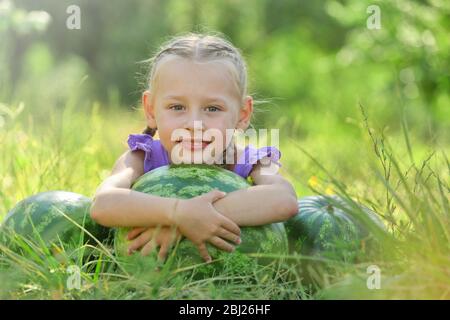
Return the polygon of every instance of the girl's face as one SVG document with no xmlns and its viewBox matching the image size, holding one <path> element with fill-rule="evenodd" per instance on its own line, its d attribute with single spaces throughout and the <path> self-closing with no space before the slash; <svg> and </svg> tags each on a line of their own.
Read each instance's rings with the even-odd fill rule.
<svg viewBox="0 0 450 320">
<path fill-rule="evenodd" d="M 160 140 L 172 160 L 172 150 L 189 150 L 191 155 L 197 152 L 202 152 L 214 139 L 204 136 L 203 132 L 209 129 L 216 129 L 222 139 L 222 151 L 227 147 L 226 134 L 227 129 L 240 129 L 245 130 L 248 126 L 253 109 L 253 102 L 251 96 L 245 97 L 244 102 L 240 96 L 236 81 L 232 73 L 233 67 L 230 62 L 222 61 L 197 62 L 175 56 L 169 56 L 158 63 L 152 92 L 146 91 L 143 95 L 143 103 L 147 121 L 148 127 L 157 127 Z M 172 133 L 176 130 L 180 133 L 180 129 L 185 133 L 190 133 L 182 138 L 173 138 Z M 196 133 L 194 136 L 194 121 Z"/>
</svg>

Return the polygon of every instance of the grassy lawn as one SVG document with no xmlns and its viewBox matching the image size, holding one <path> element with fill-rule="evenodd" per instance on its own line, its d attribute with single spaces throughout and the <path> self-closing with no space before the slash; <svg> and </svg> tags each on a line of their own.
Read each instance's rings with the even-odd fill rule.
<svg viewBox="0 0 450 320">
<path fill-rule="evenodd" d="M 398 131 L 373 127 L 370 116 L 355 106 L 353 119 L 339 121 L 335 118 L 304 115 L 298 122 L 283 115 L 272 126 L 280 129 L 281 171 L 295 186 L 298 197 L 320 193 L 341 195 L 356 200 L 377 212 L 387 227 L 388 234 L 378 237 L 381 250 L 372 251 L 361 249 L 353 263 L 331 261 L 320 267 L 310 269 L 308 280 L 302 269 L 312 257 L 296 256 L 279 257 L 269 266 L 258 266 L 251 263 L 252 257 L 244 257 L 229 262 L 223 272 L 204 278 L 198 276 L 205 267 L 201 265 L 189 270 L 174 269 L 165 264 L 155 271 L 155 260 L 150 257 L 143 263 L 140 259 L 132 265 L 115 257 L 111 248 L 101 246 L 96 248 L 94 257 L 89 260 L 83 259 L 83 250 L 63 251 L 54 256 L 38 245 L 26 255 L 18 256 L 4 246 L 0 246 L 0 298 L 13 299 L 211 299 L 312 299 L 365 298 L 450 299 L 449 164 L 447 156 L 449 149 L 448 138 L 441 133 L 437 134 L 433 142 L 406 128 Z M 102 179 L 107 176 L 115 160 L 126 148 L 127 134 L 142 131 L 141 113 L 118 108 L 105 109 L 96 103 L 82 110 L 69 103 L 59 112 L 48 113 L 44 110 L 20 110 L 18 105 L 2 105 L 3 124 L 0 130 L 0 219 L 19 201 L 33 194 L 50 190 L 67 190 L 91 197 Z M 369 290 L 366 284 L 368 267 L 375 265 L 381 272 L 381 289 Z M 67 287 L 68 266 L 77 266 L 81 272 L 81 287 L 74 291 Z"/>
</svg>

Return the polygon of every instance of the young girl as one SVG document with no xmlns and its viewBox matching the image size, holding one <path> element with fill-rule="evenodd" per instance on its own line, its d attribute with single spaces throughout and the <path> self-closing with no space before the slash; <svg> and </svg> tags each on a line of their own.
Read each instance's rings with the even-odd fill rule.
<svg viewBox="0 0 450 320">
<path fill-rule="evenodd" d="M 253 109 L 253 98 L 247 95 L 247 82 L 246 65 L 238 50 L 226 40 L 216 36 L 190 34 L 172 39 L 153 57 L 148 79 L 148 89 L 141 95 L 147 126 L 143 134 L 133 134 L 129 136 L 128 143 L 130 149 L 117 160 L 111 174 L 100 186 L 96 192 L 91 210 L 91 217 L 100 224 L 110 227 L 133 227 L 127 238 L 132 241 L 129 247 L 129 253 L 139 249 L 144 256 L 159 247 L 159 257 L 164 260 L 168 251 L 178 237 L 184 236 L 195 244 L 206 261 L 212 260 L 205 245 L 209 243 L 223 250 L 232 251 L 235 245 L 240 243 L 240 226 L 255 226 L 286 220 L 297 213 L 297 196 L 291 184 L 278 174 L 262 174 L 262 160 L 275 167 L 281 154 L 275 147 L 254 148 L 250 146 L 243 148 L 232 142 L 223 141 L 223 152 L 233 151 L 234 159 L 232 164 L 222 162 L 221 166 L 246 178 L 251 175 L 254 186 L 227 194 L 216 190 L 188 200 L 160 197 L 129 190 L 136 179 L 148 171 L 174 162 L 174 149 L 179 148 L 193 152 L 200 152 L 213 141 L 205 138 L 193 138 L 173 139 L 172 132 L 180 129 L 192 134 L 194 130 L 194 123 L 201 123 L 201 131 L 213 129 L 221 133 L 225 138 L 227 129 L 244 130 L 248 128 Z M 153 138 L 158 131 L 159 140 Z"/>
</svg>

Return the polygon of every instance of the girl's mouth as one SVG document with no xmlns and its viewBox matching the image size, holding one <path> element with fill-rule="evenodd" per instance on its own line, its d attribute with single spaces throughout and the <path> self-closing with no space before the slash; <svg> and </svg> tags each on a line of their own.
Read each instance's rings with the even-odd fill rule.
<svg viewBox="0 0 450 320">
<path fill-rule="evenodd" d="M 197 140 L 181 140 L 180 142 L 183 148 L 189 150 L 194 151 L 199 150 L 203 150 L 208 145 L 212 142 L 211 141 Z"/>
</svg>

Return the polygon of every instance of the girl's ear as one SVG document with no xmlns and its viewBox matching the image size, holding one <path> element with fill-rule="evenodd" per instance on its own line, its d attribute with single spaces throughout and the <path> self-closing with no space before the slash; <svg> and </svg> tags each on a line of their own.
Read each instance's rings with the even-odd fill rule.
<svg viewBox="0 0 450 320">
<path fill-rule="evenodd" d="M 152 94 L 147 90 L 143 92 L 142 97 L 142 103 L 148 127 L 153 128 L 157 128 L 155 118 L 154 107 L 152 99 Z"/>
<path fill-rule="evenodd" d="M 253 99 L 251 96 L 247 96 L 244 101 L 244 103 L 242 107 L 239 112 L 239 118 L 238 123 L 236 127 L 238 129 L 246 130 L 248 127 L 250 123 L 251 118 L 253 111 Z"/>
</svg>

